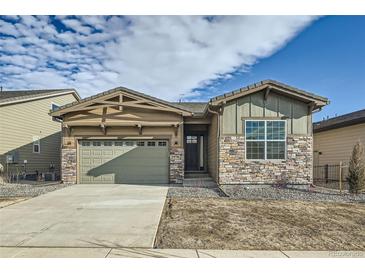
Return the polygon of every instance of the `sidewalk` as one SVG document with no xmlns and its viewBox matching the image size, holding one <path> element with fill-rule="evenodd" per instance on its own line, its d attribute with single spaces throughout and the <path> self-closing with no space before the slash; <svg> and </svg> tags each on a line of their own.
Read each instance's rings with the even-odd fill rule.
<svg viewBox="0 0 365 274">
<path fill-rule="evenodd" d="M 0 247 L 0 258 L 365 258 L 365 251 L 275 251 L 259 250 L 255 251 L 251 250 L 207 250 L 185 249 L 154 249 L 132 248 L 49 248 L 27 247 Z"/>
</svg>

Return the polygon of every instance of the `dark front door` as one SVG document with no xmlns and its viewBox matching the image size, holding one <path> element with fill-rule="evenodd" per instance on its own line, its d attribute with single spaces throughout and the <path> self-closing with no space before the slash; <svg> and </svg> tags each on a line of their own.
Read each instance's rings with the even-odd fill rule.
<svg viewBox="0 0 365 274">
<path fill-rule="evenodd" d="M 187 135 L 185 139 L 185 169 L 188 171 L 196 171 L 200 170 L 199 155 L 199 136 L 195 135 Z"/>
</svg>

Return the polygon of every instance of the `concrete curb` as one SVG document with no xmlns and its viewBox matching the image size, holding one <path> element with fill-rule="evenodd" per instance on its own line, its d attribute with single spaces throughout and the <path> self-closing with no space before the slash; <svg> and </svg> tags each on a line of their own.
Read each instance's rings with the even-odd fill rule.
<svg viewBox="0 0 365 274">
<path fill-rule="evenodd" d="M 190 249 L 158 249 L 136 248 L 113 248 L 99 247 L 97 248 L 83 247 L 0 247 L 0 258 L 365 258 L 365 251 L 300 251 L 258 250 L 212 250 Z"/>
</svg>

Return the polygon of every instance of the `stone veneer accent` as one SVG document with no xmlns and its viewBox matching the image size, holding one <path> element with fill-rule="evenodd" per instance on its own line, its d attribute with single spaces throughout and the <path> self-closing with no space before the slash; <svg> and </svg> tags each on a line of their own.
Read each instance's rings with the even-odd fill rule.
<svg viewBox="0 0 365 274">
<path fill-rule="evenodd" d="M 245 160 L 245 143 L 244 136 L 226 136 L 220 137 L 219 170 L 219 180 L 220 184 L 270 184 L 277 183 L 300 184 L 308 184 L 312 183 L 312 160 L 313 156 L 312 147 L 312 136 L 303 136 L 289 135 L 287 138 L 287 160 L 273 160 L 261 161 Z"/>
<path fill-rule="evenodd" d="M 170 182 L 175 183 L 182 183 L 182 182 L 184 178 L 184 149 L 182 148 L 172 148 L 174 147 L 170 148 Z"/>
<path fill-rule="evenodd" d="M 61 180 L 65 183 L 76 183 L 77 169 L 77 155 L 76 148 L 63 148 L 61 154 L 62 154 L 61 163 Z"/>
</svg>

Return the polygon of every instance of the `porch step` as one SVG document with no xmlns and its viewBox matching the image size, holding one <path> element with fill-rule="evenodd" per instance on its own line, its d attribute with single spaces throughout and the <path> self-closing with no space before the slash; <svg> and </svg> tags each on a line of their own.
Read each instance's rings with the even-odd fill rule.
<svg viewBox="0 0 365 274">
<path fill-rule="evenodd" d="M 191 187 L 208 188 L 217 188 L 217 184 L 210 178 L 196 178 L 194 179 L 184 179 L 183 184 L 184 187 Z"/>
<path fill-rule="evenodd" d="M 185 177 L 186 179 L 197 178 L 210 178 L 209 174 L 205 172 L 185 172 L 184 178 Z"/>
</svg>

